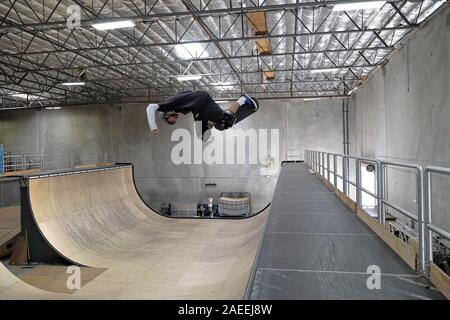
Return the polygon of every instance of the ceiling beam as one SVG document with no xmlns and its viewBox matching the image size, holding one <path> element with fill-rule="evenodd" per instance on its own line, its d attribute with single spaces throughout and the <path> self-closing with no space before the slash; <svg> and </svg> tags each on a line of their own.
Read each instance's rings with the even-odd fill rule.
<svg viewBox="0 0 450 320">
<path fill-rule="evenodd" d="M 242 14 L 255 11 L 279 11 L 291 9 L 321 7 L 329 7 L 330 9 L 337 3 L 348 3 L 365 1 L 369 2 L 373 0 L 336 0 L 332 1 L 326 0 L 321 1 L 308 1 L 304 2 L 266 5 L 252 5 L 254 2 L 250 2 L 245 6 L 229 7 L 217 9 L 200 8 L 196 11 L 196 15 L 201 16 L 227 15 L 232 14 Z M 164 12 L 133 15 L 109 18 L 103 17 L 99 17 L 86 19 L 82 19 L 79 24 L 83 27 L 90 26 L 95 23 L 113 22 L 123 20 L 130 20 L 134 22 L 147 22 L 169 18 L 171 19 L 183 17 L 191 17 L 194 13 L 189 10 L 185 11 Z M 20 31 L 25 31 L 49 29 L 63 29 L 67 28 L 67 24 L 66 20 L 58 20 L 45 22 L 11 25 L 6 25 L 0 26 L 0 33 L 8 33 Z"/>
<path fill-rule="evenodd" d="M 72 53 L 94 51 L 116 49 L 124 49 L 146 47 L 150 48 L 151 47 L 172 46 L 184 44 L 200 44 L 217 43 L 237 41 L 245 41 L 261 39 L 262 36 L 245 36 L 243 37 L 220 38 L 210 39 L 203 39 L 183 41 L 170 41 L 146 43 L 138 43 L 122 45 L 113 45 L 115 46 L 108 45 L 96 47 L 88 46 L 79 48 L 62 48 L 58 50 L 43 50 L 35 51 L 13 52 L 9 52 L 4 50 L 0 51 L 0 56 L 27 56 L 47 54 L 58 52 L 59 53 L 67 53 L 74 52 Z M 357 29 L 335 30 L 326 31 L 306 32 L 283 34 L 269 34 L 262 37 L 274 39 L 279 38 L 309 37 L 311 36 L 332 35 L 358 33 L 358 34 L 367 33 L 393 31 L 404 30 L 408 31 L 412 29 L 412 27 L 401 26 L 397 27 L 372 28 L 362 29 Z"/>
</svg>

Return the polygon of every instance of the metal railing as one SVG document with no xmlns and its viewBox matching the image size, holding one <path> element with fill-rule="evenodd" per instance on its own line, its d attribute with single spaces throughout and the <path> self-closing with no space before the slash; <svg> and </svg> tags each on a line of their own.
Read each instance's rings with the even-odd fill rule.
<svg viewBox="0 0 450 320">
<path fill-rule="evenodd" d="M 450 241 L 450 233 L 447 231 L 434 224 L 433 223 L 432 215 L 433 211 L 433 197 L 432 178 L 433 174 L 439 174 L 449 176 L 450 174 L 450 168 L 446 167 L 429 166 L 425 168 L 424 175 L 425 185 L 424 183 L 425 191 L 425 207 L 424 222 L 423 220 L 424 228 L 424 237 L 426 260 L 432 262 L 433 260 L 433 232 L 449 241 Z"/>
<path fill-rule="evenodd" d="M 358 209 L 363 207 L 361 201 L 363 192 L 376 199 L 377 213 L 378 222 L 384 226 L 386 222 L 386 207 L 417 223 L 418 239 L 418 264 L 417 268 L 420 273 L 428 274 L 428 268 L 433 260 L 433 233 L 450 241 L 450 233 L 436 225 L 432 223 L 432 174 L 435 173 L 446 175 L 450 175 L 450 168 L 446 167 L 441 167 L 429 166 L 424 169 L 421 165 L 395 162 L 376 159 L 331 153 L 318 151 L 305 150 L 305 161 L 311 169 L 329 181 L 335 189 L 338 189 L 338 180 L 342 179 L 342 192 L 349 197 L 349 185 L 352 185 L 356 191 L 355 201 Z M 388 168 L 402 168 L 415 175 L 416 185 L 416 209 L 417 213 L 415 214 L 389 200 L 387 194 L 387 184 Z M 361 169 L 363 163 L 372 164 L 375 170 L 374 181 L 376 191 L 372 192 L 362 186 Z M 349 167 L 350 160 L 354 160 L 355 164 L 355 181 L 350 179 Z M 340 169 L 341 173 L 339 173 L 338 159 L 341 159 Z"/>
<path fill-rule="evenodd" d="M 19 171 L 38 170 L 42 171 L 47 170 L 74 169 L 78 166 L 87 165 L 91 165 L 103 163 L 113 163 L 119 161 L 126 161 L 126 157 L 122 155 L 118 155 L 115 153 L 86 153 L 82 154 L 74 153 L 60 153 L 56 154 L 5 154 L 3 157 L 3 165 L 5 173 Z"/>
</svg>

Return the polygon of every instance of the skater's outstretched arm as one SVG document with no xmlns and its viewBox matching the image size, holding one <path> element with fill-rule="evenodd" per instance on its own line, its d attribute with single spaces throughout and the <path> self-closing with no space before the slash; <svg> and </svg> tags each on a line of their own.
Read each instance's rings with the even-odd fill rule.
<svg viewBox="0 0 450 320">
<path fill-rule="evenodd" d="M 157 104 L 149 104 L 146 110 L 147 114 L 147 118 L 150 129 L 153 134 L 158 134 L 158 129 L 156 123 L 155 117 L 156 111 L 157 110 L 159 109 L 159 105 Z"/>
</svg>

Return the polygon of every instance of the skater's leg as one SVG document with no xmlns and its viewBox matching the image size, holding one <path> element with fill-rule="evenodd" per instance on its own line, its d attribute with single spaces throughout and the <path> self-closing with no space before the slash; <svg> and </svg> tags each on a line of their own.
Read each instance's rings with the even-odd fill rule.
<svg viewBox="0 0 450 320">
<path fill-rule="evenodd" d="M 247 105 L 253 108 L 253 112 L 259 108 L 258 103 L 256 99 L 244 94 L 235 102 L 230 103 L 228 109 L 217 115 L 219 119 L 214 120 L 215 124 L 215 128 L 220 131 L 225 130 L 233 126 L 236 122 L 237 118 L 237 114 L 241 106 Z"/>
<path fill-rule="evenodd" d="M 249 104 L 251 106 L 256 110 L 258 108 L 258 104 L 254 98 L 252 98 L 246 94 L 243 94 L 238 100 L 234 102 L 231 102 L 227 110 L 233 113 L 237 113 L 237 112 L 241 106 L 245 104 Z"/>
<path fill-rule="evenodd" d="M 257 110 L 258 106 L 256 99 L 252 98 L 246 94 L 244 94 L 235 102 L 231 102 L 227 110 L 223 113 L 223 117 L 221 122 L 220 123 L 220 127 L 222 130 L 227 129 L 233 126 L 236 121 L 237 117 L 236 114 L 241 106 L 245 104 L 252 106 L 254 110 Z M 216 128 L 219 128 L 217 125 Z"/>
<path fill-rule="evenodd" d="M 233 102 L 231 102 L 227 109 L 229 111 L 234 113 L 238 113 L 237 112 L 242 104 L 241 104 L 237 101 Z"/>
</svg>

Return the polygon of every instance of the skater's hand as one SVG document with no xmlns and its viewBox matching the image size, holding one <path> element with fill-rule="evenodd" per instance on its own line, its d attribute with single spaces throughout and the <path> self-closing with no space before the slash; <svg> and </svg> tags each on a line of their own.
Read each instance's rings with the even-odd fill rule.
<svg viewBox="0 0 450 320">
<path fill-rule="evenodd" d="M 159 130 L 157 129 L 153 129 L 152 131 L 151 129 L 151 134 L 156 135 L 160 134 L 159 133 Z"/>
</svg>

